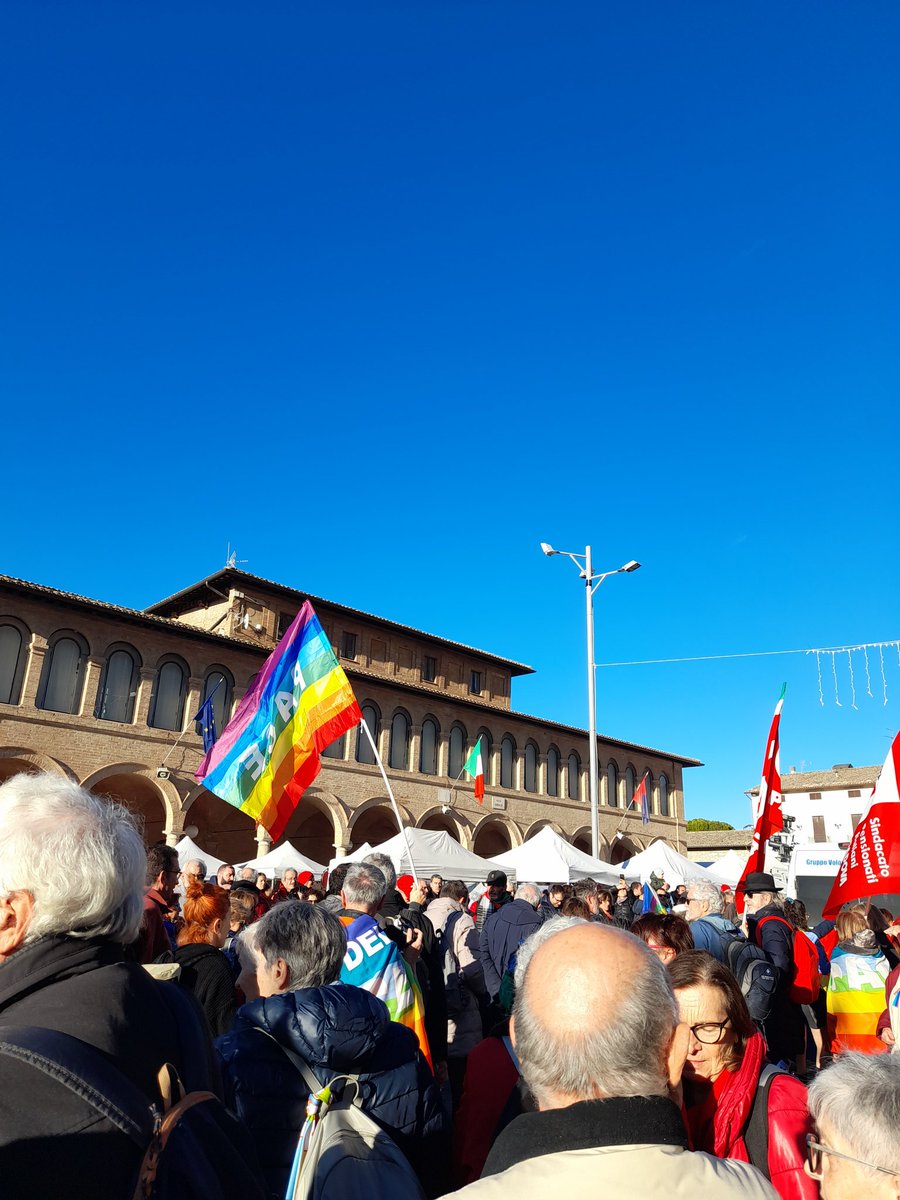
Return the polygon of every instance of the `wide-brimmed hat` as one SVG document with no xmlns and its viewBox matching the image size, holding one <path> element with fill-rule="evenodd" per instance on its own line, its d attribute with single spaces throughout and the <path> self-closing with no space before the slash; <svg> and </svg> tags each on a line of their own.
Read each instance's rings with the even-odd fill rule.
<svg viewBox="0 0 900 1200">
<path fill-rule="evenodd" d="M 773 877 L 770 873 L 760 872 L 751 872 L 738 888 L 747 896 L 758 892 L 777 892 L 783 890 L 777 887 Z"/>
</svg>

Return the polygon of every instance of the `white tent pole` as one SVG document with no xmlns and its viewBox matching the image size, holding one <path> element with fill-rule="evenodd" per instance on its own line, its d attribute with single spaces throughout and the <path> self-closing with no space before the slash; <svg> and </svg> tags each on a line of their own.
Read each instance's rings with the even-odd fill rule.
<svg viewBox="0 0 900 1200">
<path fill-rule="evenodd" d="M 400 832 L 401 832 L 414 879 L 418 879 L 407 831 L 404 825 L 388 778 L 374 740 L 365 720 L 363 718 L 360 723 L 366 733 L 382 777 L 393 808 Z"/>
</svg>

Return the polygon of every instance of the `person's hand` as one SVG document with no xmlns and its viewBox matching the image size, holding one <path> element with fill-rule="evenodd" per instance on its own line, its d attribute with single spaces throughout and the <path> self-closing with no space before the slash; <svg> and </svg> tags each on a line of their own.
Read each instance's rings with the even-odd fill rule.
<svg viewBox="0 0 900 1200">
<path fill-rule="evenodd" d="M 896 923 L 886 927 L 883 932 L 889 937 L 894 938 L 900 938 L 900 923 Z"/>
<path fill-rule="evenodd" d="M 890 1027 L 887 1027 L 881 1031 L 880 1037 L 883 1042 L 888 1045 L 893 1046 L 895 1041 L 894 1035 Z"/>
<path fill-rule="evenodd" d="M 421 930 L 410 928 L 406 930 L 406 938 L 407 944 L 403 954 L 410 966 L 415 966 L 421 953 L 423 942 L 423 934 Z"/>
<path fill-rule="evenodd" d="M 414 883 L 410 891 L 409 901 L 421 906 L 425 904 L 429 891 L 427 881 L 420 879 Z"/>
</svg>

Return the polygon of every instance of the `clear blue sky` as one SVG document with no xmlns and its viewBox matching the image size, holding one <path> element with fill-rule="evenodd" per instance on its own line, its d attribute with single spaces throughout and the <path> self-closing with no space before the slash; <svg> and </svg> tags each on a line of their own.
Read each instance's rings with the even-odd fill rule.
<svg viewBox="0 0 900 1200">
<path fill-rule="evenodd" d="M 518 683 L 513 702 L 525 712 L 585 724 L 583 595 L 572 564 L 540 555 L 541 539 L 572 550 L 591 542 L 601 569 L 637 557 L 643 570 L 605 583 L 597 601 L 599 662 L 841 644 L 899 637 L 896 458 L 898 369 L 900 10 L 894 3 L 818 4 L 435 2 L 34 4 L 18 0 L 0 11 L 2 340 L 5 490 L 0 571 L 140 607 L 222 566 L 229 540 L 253 572 L 533 664 L 538 674 Z M 743 790 L 757 783 L 770 715 L 784 680 L 783 767 L 880 762 L 900 721 L 900 670 L 888 659 L 888 696 L 819 706 L 814 662 L 802 656 L 600 671 L 598 721 L 603 732 L 705 760 L 686 780 L 688 814 L 749 820 Z"/>
</svg>

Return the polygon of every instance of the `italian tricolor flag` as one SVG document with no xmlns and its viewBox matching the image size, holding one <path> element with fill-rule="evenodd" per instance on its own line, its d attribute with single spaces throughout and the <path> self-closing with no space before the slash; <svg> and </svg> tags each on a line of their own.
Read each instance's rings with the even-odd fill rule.
<svg viewBox="0 0 900 1200">
<path fill-rule="evenodd" d="M 482 739 L 480 736 L 472 749 L 464 765 L 464 771 L 475 780 L 474 794 L 479 803 L 483 803 L 484 791 L 484 771 L 482 755 Z"/>
</svg>

